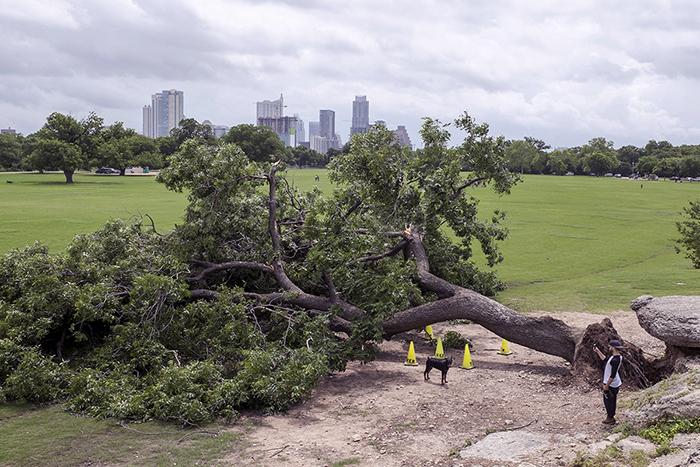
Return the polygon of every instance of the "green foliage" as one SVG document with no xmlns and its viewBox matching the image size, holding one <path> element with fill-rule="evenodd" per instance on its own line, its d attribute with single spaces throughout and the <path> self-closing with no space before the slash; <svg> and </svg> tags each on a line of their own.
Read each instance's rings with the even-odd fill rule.
<svg viewBox="0 0 700 467">
<path fill-rule="evenodd" d="M 77 170 L 87 167 L 89 161 L 95 156 L 102 141 L 101 134 L 103 126 L 103 119 L 91 112 L 88 117 L 79 122 L 73 117 L 54 112 L 48 117 L 47 121 L 38 133 L 34 151 L 29 159 L 29 164 L 33 169 L 42 170 L 62 170 L 66 175 L 66 183 L 72 183 L 72 174 Z"/>
<path fill-rule="evenodd" d="M 681 238 L 674 240 L 676 244 L 675 249 L 676 253 L 684 252 L 687 259 L 690 259 L 695 269 L 700 269 L 700 200 L 694 202 L 690 201 L 688 207 L 684 207 L 683 212 L 687 219 L 676 223 L 676 227 Z"/>
<path fill-rule="evenodd" d="M 286 157 L 286 153 L 285 146 L 273 129 L 266 126 L 258 126 L 250 124 L 242 124 L 233 127 L 225 134 L 220 139 L 225 143 L 232 143 L 239 147 L 245 154 L 250 161 L 257 162 L 273 162 L 278 159 Z"/>
<path fill-rule="evenodd" d="M 681 433 L 700 433 L 700 418 L 689 418 L 675 417 L 670 420 L 655 424 L 646 429 L 641 430 L 637 433 L 642 437 L 662 446 L 668 446 L 676 434 Z"/>
<path fill-rule="evenodd" d="M 461 334 L 455 331 L 447 331 L 442 339 L 442 343 L 444 348 L 464 349 L 466 345 L 469 345 L 470 349 L 472 348 L 471 340 L 462 336 Z"/>
</svg>

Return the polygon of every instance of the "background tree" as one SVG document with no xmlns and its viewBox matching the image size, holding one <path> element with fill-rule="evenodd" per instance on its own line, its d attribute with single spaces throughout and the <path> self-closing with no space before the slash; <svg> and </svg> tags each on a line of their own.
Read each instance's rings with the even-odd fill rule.
<svg viewBox="0 0 700 467">
<path fill-rule="evenodd" d="M 17 134 L 4 133 L 0 133 L 0 170 L 10 171 L 11 170 L 19 170 L 22 159 L 22 136 Z"/>
<path fill-rule="evenodd" d="M 676 254 L 684 253 L 686 258 L 690 259 L 695 269 L 700 269 L 700 199 L 694 202 L 690 200 L 689 206 L 683 208 L 683 214 L 686 220 L 676 222 L 676 227 L 681 237 L 675 240 L 676 245 L 675 248 Z"/>
<path fill-rule="evenodd" d="M 505 150 L 506 159 L 507 159 L 510 170 L 514 172 L 518 172 L 522 174 L 527 173 L 531 173 L 531 163 L 538 154 L 537 150 L 535 147 L 523 140 L 519 140 L 510 143 Z"/>
<path fill-rule="evenodd" d="M 101 136 L 104 121 L 94 113 L 90 113 L 88 117 L 78 122 L 75 118 L 58 113 L 53 113 L 48 117 L 46 122 L 36 136 L 35 148 L 29 160 L 29 165 L 36 170 L 62 170 L 66 177 L 66 183 L 73 183 L 73 175 L 76 170 L 87 168 L 89 161 L 95 159 L 102 141 Z"/>
<path fill-rule="evenodd" d="M 657 163 L 652 172 L 653 173 L 660 177 L 666 177 L 679 176 L 682 159 L 678 157 L 668 157 L 659 159 Z"/>
<path fill-rule="evenodd" d="M 291 149 L 293 164 L 302 167 L 325 167 L 329 161 L 329 154 L 322 154 L 312 149 L 302 146 L 298 146 Z"/>
<path fill-rule="evenodd" d="M 646 155 L 644 149 L 632 145 L 628 145 L 622 147 L 617 150 L 617 156 L 621 163 L 628 163 L 633 171 L 638 171 L 636 166 L 642 157 Z"/>
<path fill-rule="evenodd" d="M 195 139 L 202 143 L 211 144 L 215 144 L 216 142 L 212 127 L 206 124 L 201 124 L 192 118 L 186 118 L 181 121 L 177 127 L 173 128 L 170 132 L 170 136 L 176 140 L 178 147 L 184 143 L 187 139 Z"/>
<path fill-rule="evenodd" d="M 117 122 L 103 129 L 102 134 L 102 142 L 97 153 L 97 158 L 90 164 L 94 166 L 111 167 L 120 170 L 120 175 L 124 175 L 126 167 L 131 165 L 132 155 L 131 149 L 128 143 L 129 138 L 137 135 L 136 130 L 124 128 L 123 122 Z"/>
<path fill-rule="evenodd" d="M 236 144 L 246 155 L 251 161 L 258 162 L 272 162 L 281 159 L 285 160 L 287 155 L 284 143 L 271 128 L 264 126 L 257 126 L 250 124 L 242 124 L 233 127 L 221 137 L 222 142 Z"/>
</svg>

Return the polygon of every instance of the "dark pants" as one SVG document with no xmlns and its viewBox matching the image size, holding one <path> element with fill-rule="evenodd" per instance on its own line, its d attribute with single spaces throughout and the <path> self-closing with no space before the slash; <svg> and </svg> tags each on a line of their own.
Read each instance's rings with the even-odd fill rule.
<svg viewBox="0 0 700 467">
<path fill-rule="evenodd" d="M 608 417 L 614 418 L 616 413 L 616 408 L 617 396 L 619 391 L 619 387 L 609 387 L 609 391 L 603 391 L 604 403 Z"/>
</svg>

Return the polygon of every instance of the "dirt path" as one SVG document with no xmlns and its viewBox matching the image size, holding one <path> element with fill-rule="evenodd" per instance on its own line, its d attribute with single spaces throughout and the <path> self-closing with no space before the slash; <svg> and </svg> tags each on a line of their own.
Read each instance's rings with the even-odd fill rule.
<svg viewBox="0 0 700 467">
<path fill-rule="evenodd" d="M 445 353 L 454 357 L 454 363 L 448 374 L 448 383 L 441 386 L 439 371 L 433 370 L 430 381 L 423 380 L 424 361 L 436 351 L 427 345 L 421 334 L 413 332 L 400 335 L 382 345 L 382 353 L 379 359 L 367 365 L 352 363 L 345 372 L 329 375 L 322 381 L 308 402 L 294 407 L 285 415 L 266 417 L 256 414 L 246 414 L 237 426 L 257 426 L 246 438 L 249 445 L 244 454 L 232 454 L 227 460 L 231 465 L 303 467 L 342 465 L 378 466 L 460 466 L 475 465 L 459 457 L 458 453 L 468 443 L 475 443 L 494 431 L 525 429 L 566 440 L 533 461 L 534 465 L 570 465 L 576 453 L 610 432 L 610 428 L 601 423 L 605 416 L 600 392 L 575 382 L 570 374 L 570 365 L 562 359 L 536 352 L 514 344 L 509 345 L 512 355 L 498 355 L 502 339 L 477 325 L 434 325 L 435 336 L 443 336 L 447 330 L 454 330 L 473 340 L 471 355 L 474 366 L 471 370 L 460 369 L 464 350 L 447 349 Z M 581 328 L 609 317 L 622 337 L 654 355 L 661 355 L 664 344 L 650 336 L 639 327 L 634 313 L 621 311 L 603 315 L 564 313 L 556 316 L 569 324 Z M 409 342 L 413 340 L 419 366 L 405 366 Z M 482 467 L 519 465 L 506 462 L 490 463 L 479 463 Z"/>
</svg>

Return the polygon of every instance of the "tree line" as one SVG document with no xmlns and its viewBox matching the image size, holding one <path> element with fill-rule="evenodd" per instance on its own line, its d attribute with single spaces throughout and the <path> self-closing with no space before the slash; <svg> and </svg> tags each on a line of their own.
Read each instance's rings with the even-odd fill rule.
<svg viewBox="0 0 700 467">
<path fill-rule="evenodd" d="M 77 171 L 106 167 L 118 169 L 123 176 L 128 167 L 136 166 L 160 169 L 167 166 L 167 158 L 177 152 L 185 140 L 192 139 L 214 146 L 229 143 L 237 144 L 256 162 L 282 160 L 289 166 L 302 166 L 325 167 L 330 159 L 338 150 L 323 154 L 302 146 L 291 148 L 286 147 L 273 130 L 267 127 L 244 124 L 233 127 L 219 139 L 214 136 L 212 128 L 191 118 L 183 119 L 178 127 L 171 130 L 169 136 L 152 139 L 142 135 L 118 121 L 106 127 L 103 119 L 92 112 L 87 117 L 79 120 L 72 116 L 55 112 L 50 115 L 40 130 L 27 136 L 9 133 L 0 134 L 0 171 L 59 170 L 64 172 L 67 183 L 72 183 L 73 174 Z"/>
<path fill-rule="evenodd" d="M 118 122 L 105 127 L 103 119 L 92 113 L 80 121 L 69 115 L 52 113 L 39 131 L 25 137 L 20 134 L 0 134 L 0 171 L 49 170 L 62 170 L 70 183 L 74 171 L 108 167 L 118 169 L 123 176 L 127 167 L 138 166 L 160 169 L 167 165 L 167 158 L 176 152 L 185 141 L 192 138 L 209 145 L 236 144 L 255 162 L 284 161 L 287 166 L 325 167 L 336 155 L 347 154 L 350 149 L 349 143 L 341 149 L 330 149 L 326 155 L 302 146 L 287 148 L 273 130 L 267 127 L 245 124 L 234 126 L 220 138 L 216 138 L 211 127 L 188 117 L 181 121 L 179 127 L 172 130 L 169 136 L 152 139 L 144 136 Z M 644 147 L 628 145 L 615 149 L 613 142 L 601 137 L 593 138 L 585 145 L 563 149 L 553 149 L 543 141 L 532 137 L 525 137 L 521 140 L 505 140 L 506 167 L 513 173 L 530 174 L 551 174 L 602 175 L 606 173 L 629 175 L 668 177 L 700 177 L 700 145 L 673 146 L 670 142 L 650 140 Z"/>
<path fill-rule="evenodd" d="M 531 137 L 526 137 L 522 140 L 507 142 L 506 155 L 509 168 L 513 172 L 536 174 L 554 174 L 563 175 L 568 174 L 584 175 L 594 174 L 599 176 L 608 173 L 619 174 L 623 176 L 635 175 L 644 176 L 655 175 L 659 177 L 700 177 L 700 145 L 689 145 L 673 146 L 670 142 L 650 140 L 643 148 L 629 145 L 614 149 L 614 143 L 602 137 L 593 138 L 586 144 L 579 147 L 552 150 L 544 141 Z"/>
</svg>

